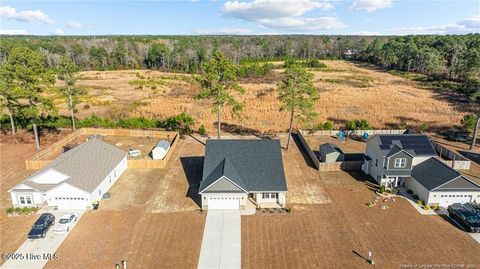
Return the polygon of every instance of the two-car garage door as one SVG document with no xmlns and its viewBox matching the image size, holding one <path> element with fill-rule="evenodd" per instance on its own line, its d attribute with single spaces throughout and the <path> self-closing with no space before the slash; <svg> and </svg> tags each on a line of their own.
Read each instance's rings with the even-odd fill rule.
<svg viewBox="0 0 480 269">
<path fill-rule="evenodd" d="M 467 203 L 472 201 L 472 195 L 461 195 L 449 194 L 451 195 L 444 194 L 446 195 L 441 195 L 439 202 L 439 205 L 442 206 L 446 207 L 454 203 Z"/>
<path fill-rule="evenodd" d="M 219 209 L 223 210 L 228 209 L 239 209 L 240 207 L 240 200 L 239 198 L 231 197 L 211 197 L 209 198 L 208 199 L 208 209 L 210 210 L 214 209 Z"/>
</svg>

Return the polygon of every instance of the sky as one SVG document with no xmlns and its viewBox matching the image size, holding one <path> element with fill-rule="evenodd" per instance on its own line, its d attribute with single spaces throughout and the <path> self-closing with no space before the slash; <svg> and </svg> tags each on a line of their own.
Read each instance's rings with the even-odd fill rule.
<svg viewBox="0 0 480 269">
<path fill-rule="evenodd" d="M 166 1 L 86 0 L 14 1 L 2 0 L 0 4 L 0 34 L 59 35 L 200 35 L 204 34 L 215 35 L 219 34 L 232 35 L 294 34 L 377 35 L 436 34 L 455 34 L 480 33 L 480 1 L 476 0 L 461 1 L 451 0 L 432 1 L 428 0 L 352 0 L 348 1 L 336 0 L 255 0 L 233 1 L 200 0 L 180 1 Z"/>
</svg>

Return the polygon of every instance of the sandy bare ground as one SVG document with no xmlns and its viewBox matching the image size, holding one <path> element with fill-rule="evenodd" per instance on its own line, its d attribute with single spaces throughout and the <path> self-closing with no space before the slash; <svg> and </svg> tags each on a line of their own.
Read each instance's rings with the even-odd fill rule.
<svg viewBox="0 0 480 269">
<path fill-rule="evenodd" d="M 470 111 L 473 107 L 450 91 L 428 89 L 418 83 L 391 74 L 370 69 L 343 61 L 323 61 L 328 68 L 321 70 L 313 70 L 316 85 L 320 91 L 320 100 L 314 109 L 321 115 L 311 125 L 328 120 L 334 121 L 337 127 L 344 126 L 346 121 L 356 119 L 366 119 L 376 128 L 394 127 L 401 123 L 415 126 L 424 123 L 434 126 L 443 126 L 460 123 L 462 116 Z M 79 106 L 79 117 L 89 116 L 93 113 L 110 116 L 140 115 L 163 119 L 184 111 L 192 115 L 197 121 L 196 127 L 203 123 L 209 133 L 214 133 L 215 115 L 211 113 L 211 106 L 208 101 L 196 100 L 192 98 L 199 90 L 189 75 L 184 75 L 142 70 L 132 70 L 128 71 L 109 71 L 101 72 L 95 71 L 83 72 L 79 85 L 89 89 L 90 93 Z M 276 79 L 268 81 L 241 81 L 246 93 L 238 98 L 245 103 L 245 110 L 240 119 L 226 109 L 223 116 L 226 130 L 250 130 L 262 132 L 285 131 L 288 127 L 288 113 L 278 111 L 279 105 L 276 92 Z M 64 113 L 65 102 L 58 101 L 58 105 Z M 154 86 L 147 83 L 152 80 L 156 81 Z M 146 84 L 139 87 L 138 83 Z"/>
<path fill-rule="evenodd" d="M 471 265 L 475 268 L 480 265 L 480 245 L 469 236 L 448 221 L 438 216 L 421 216 L 403 199 L 387 202 L 390 208 L 384 211 L 378 207 L 370 208 L 365 205 L 376 197 L 368 185 L 363 182 L 361 177 L 355 177 L 343 172 L 325 172 L 320 184 L 325 187 L 333 203 L 318 205 L 294 205 L 292 214 L 282 215 L 267 215 L 246 216 L 242 218 L 242 263 L 245 268 L 372 268 L 364 259 L 369 251 L 373 252 L 377 268 L 398 268 L 402 265 L 456 264 Z"/>
</svg>

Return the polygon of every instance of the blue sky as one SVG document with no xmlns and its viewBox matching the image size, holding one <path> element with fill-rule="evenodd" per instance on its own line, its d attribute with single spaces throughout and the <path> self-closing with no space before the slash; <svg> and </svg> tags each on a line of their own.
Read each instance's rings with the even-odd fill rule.
<svg viewBox="0 0 480 269">
<path fill-rule="evenodd" d="M 2 1 L 0 5 L 0 34 L 65 35 L 99 35 L 142 34 L 161 35 L 230 34 L 449 34 L 480 33 L 480 1 L 425 1 L 403 0 L 353 0 L 349 1 L 331 0 L 268 0 L 222 1 L 203 0 L 193 1 L 40 1 Z"/>
</svg>

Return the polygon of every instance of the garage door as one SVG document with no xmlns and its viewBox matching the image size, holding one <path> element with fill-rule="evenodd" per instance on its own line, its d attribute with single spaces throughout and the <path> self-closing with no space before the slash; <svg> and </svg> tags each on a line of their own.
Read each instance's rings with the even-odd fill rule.
<svg viewBox="0 0 480 269">
<path fill-rule="evenodd" d="M 440 206 L 442 206 L 446 207 L 454 203 L 466 203 L 471 202 L 472 198 L 472 195 L 441 195 L 440 200 Z"/>
<path fill-rule="evenodd" d="M 209 210 L 214 209 L 239 209 L 240 202 L 239 198 L 227 198 L 213 197 L 208 199 L 208 208 Z"/>
<path fill-rule="evenodd" d="M 85 209 L 87 204 L 85 200 L 77 199 L 79 198 L 65 197 L 59 197 L 53 201 L 48 204 L 51 206 L 56 206 L 60 209 Z"/>
</svg>

